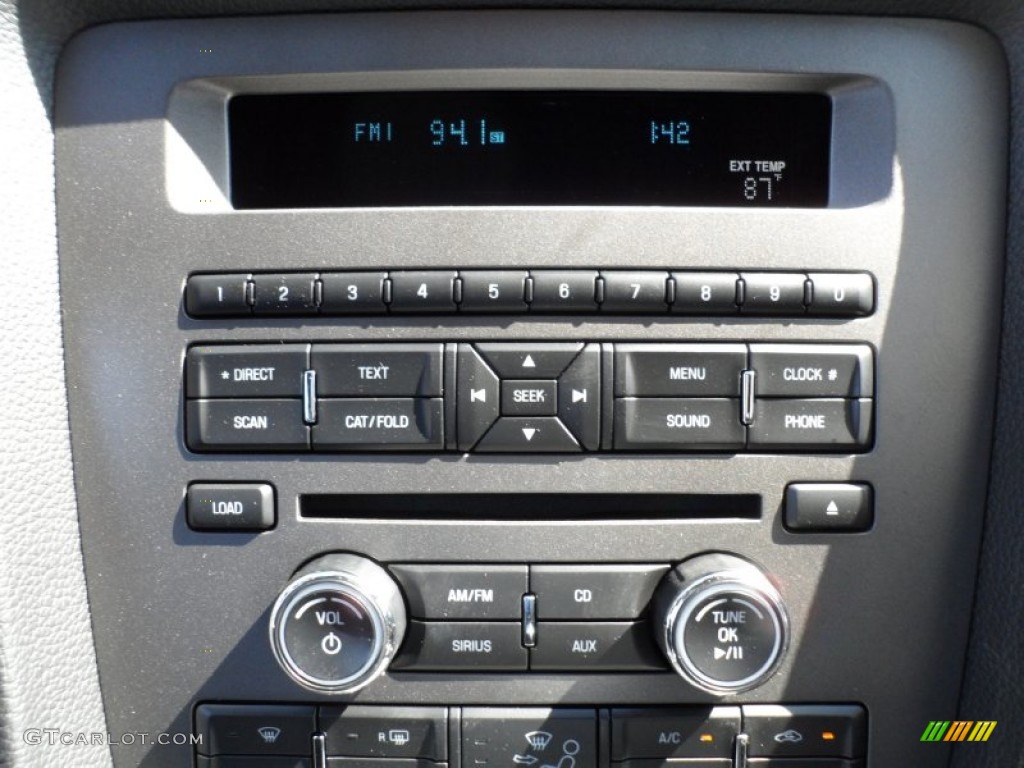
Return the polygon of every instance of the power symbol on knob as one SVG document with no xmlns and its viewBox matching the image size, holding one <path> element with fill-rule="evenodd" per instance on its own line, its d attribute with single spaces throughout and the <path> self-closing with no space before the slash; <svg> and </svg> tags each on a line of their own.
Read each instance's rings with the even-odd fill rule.
<svg viewBox="0 0 1024 768">
<path fill-rule="evenodd" d="M 329 655 L 335 655 L 341 651 L 342 647 L 342 641 L 335 633 L 331 632 L 323 638 L 321 645 L 323 652 Z"/>
</svg>

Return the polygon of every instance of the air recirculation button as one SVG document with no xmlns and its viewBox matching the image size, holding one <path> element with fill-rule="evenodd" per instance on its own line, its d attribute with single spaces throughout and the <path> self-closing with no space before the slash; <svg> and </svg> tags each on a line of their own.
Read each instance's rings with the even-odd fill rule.
<svg viewBox="0 0 1024 768">
<path fill-rule="evenodd" d="M 286 673 L 304 688 L 326 693 L 347 693 L 364 687 L 384 671 L 401 643 L 406 627 L 404 604 L 398 587 L 384 569 L 363 557 L 347 554 L 335 554 L 318 558 L 300 570 L 276 601 L 271 614 L 270 638 L 275 657 Z"/>
</svg>

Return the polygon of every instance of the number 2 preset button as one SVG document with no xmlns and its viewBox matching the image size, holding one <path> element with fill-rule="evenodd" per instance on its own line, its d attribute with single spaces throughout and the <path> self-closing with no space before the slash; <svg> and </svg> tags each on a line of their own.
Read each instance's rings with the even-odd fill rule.
<svg viewBox="0 0 1024 768">
<path fill-rule="evenodd" d="M 392 286 L 391 311 L 397 313 L 419 313 L 454 312 L 457 308 L 454 293 L 454 285 L 457 274 L 453 271 L 397 271 L 390 273 Z"/>
<path fill-rule="evenodd" d="M 300 274 L 258 274 L 253 276 L 254 313 L 258 315 L 315 315 L 318 311 L 315 299 L 315 287 L 316 276 L 312 273 Z"/>
</svg>

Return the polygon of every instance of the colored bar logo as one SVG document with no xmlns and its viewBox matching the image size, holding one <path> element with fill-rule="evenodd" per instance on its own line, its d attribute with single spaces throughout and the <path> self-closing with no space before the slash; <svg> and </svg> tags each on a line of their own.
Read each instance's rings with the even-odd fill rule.
<svg viewBox="0 0 1024 768">
<path fill-rule="evenodd" d="M 919 741 L 926 742 L 983 742 L 988 741 L 998 721 L 930 721 Z"/>
</svg>

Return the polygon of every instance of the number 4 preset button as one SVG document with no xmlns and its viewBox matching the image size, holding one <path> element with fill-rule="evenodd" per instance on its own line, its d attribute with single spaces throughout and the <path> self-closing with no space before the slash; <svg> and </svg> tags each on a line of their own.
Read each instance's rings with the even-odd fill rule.
<svg viewBox="0 0 1024 768">
<path fill-rule="evenodd" d="M 453 312 L 457 310 L 454 287 L 457 274 L 453 271 L 399 271 L 390 273 L 392 287 L 391 312 L 416 313 Z"/>
</svg>

